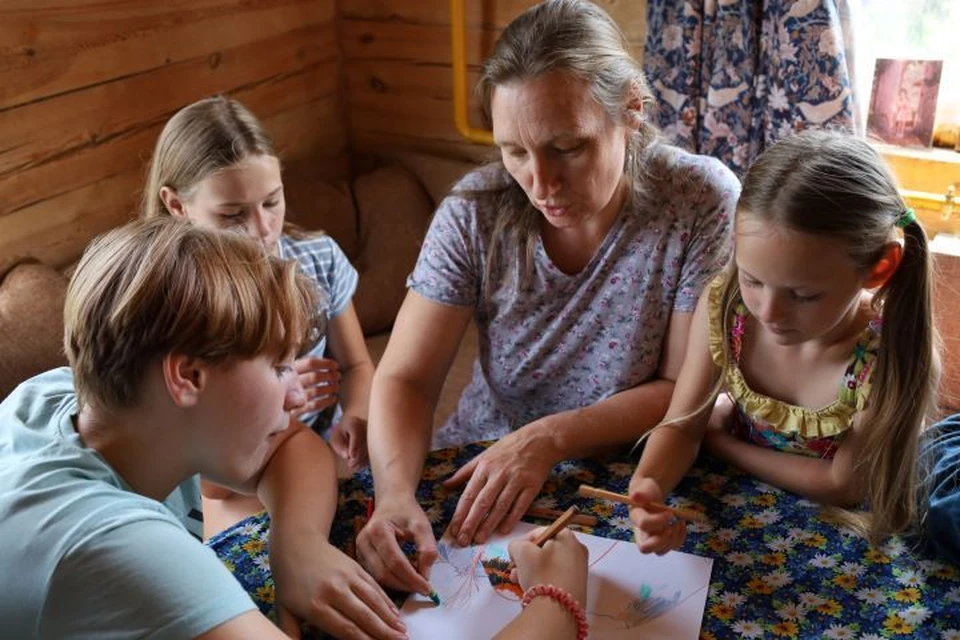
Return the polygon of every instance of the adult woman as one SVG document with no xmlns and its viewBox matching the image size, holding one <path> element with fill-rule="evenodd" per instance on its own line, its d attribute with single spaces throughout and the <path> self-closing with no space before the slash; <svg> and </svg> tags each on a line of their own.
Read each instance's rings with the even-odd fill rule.
<svg viewBox="0 0 960 640">
<path fill-rule="evenodd" d="M 548 0 L 526 11 L 505 29 L 485 67 L 480 87 L 484 109 L 503 161 L 469 174 L 440 206 L 425 241 L 389 345 L 377 371 L 371 397 L 370 455 L 379 508 L 358 538 L 358 558 L 380 582 L 394 587 L 427 592 L 426 573 L 437 552 L 429 523 L 414 496 L 430 439 L 432 408 L 458 344 L 472 315 L 480 334 L 480 354 L 471 385 L 464 391 L 458 410 L 438 436 L 437 444 L 497 437 L 499 441 L 448 479 L 451 486 L 468 482 L 448 530 L 460 544 L 486 540 L 495 528 L 510 530 L 539 491 L 554 463 L 631 442 L 663 417 L 682 358 L 691 314 L 703 285 L 729 257 L 731 219 L 740 183 L 720 163 L 659 144 L 644 114 L 652 100 L 641 71 L 617 25 L 597 5 L 579 0 Z M 396 539 L 413 538 L 419 550 L 419 573 L 404 559 Z"/>
</svg>

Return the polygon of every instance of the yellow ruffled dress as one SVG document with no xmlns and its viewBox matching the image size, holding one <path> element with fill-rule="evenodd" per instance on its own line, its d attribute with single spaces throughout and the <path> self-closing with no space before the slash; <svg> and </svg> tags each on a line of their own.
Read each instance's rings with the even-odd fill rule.
<svg viewBox="0 0 960 640">
<path fill-rule="evenodd" d="M 725 338 L 722 327 L 722 279 L 718 277 L 711 283 L 709 293 L 710 349 L 714 362 L 722 367 L 724 339 L 729 340 L 731 358 L 723 374 L 725 390 L 735 405 L 738 416 L 736 432 L 739 437 L 761 446 L 787 452 L 821 458 L 832 458 L 844 433 L 852 426 L 854 415 L 865 408 L 870 389 L 871 372 L 879 345 L 881 320 L 878 316 L 868 324 L 854 349 L 850 363 L 839 386 L 837 399 L 822 408 L 814 409 L 793 405 L 753 391 L 747 384 L 739 367 L 745 320 L 749 313 L 737 290 L 730 314 L 729 333 Z"/>
</svg>

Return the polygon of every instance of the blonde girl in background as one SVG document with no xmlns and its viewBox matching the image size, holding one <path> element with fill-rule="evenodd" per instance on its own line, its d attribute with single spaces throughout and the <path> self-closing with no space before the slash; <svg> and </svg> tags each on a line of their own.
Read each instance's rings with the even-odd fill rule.
<svg viewBox="0 0 960 640">
<path fill-rule="evenodd" d="M 865 504 L 870 514 L 838 512 L 873 539 L 914 528 L 918 520 L 918 439 L 933 405 L 938 374 L 937 341 L 931 318 L 931 267 L 926 234 L 898 193 L 897 185 L 877 152 L 864 140 L 830 132 L 809 132 L 781 141 L 766 152 L 746 174 L 736 213 L 734 261 L 704 292 L 695 311 L 688 348 L 662 428 L 652 431 L 630 485 L 632 498 L 642 504 L 670 493 L 693 463 L 702 441 L 711 453 L 766 482 L 824 504 L 850 508 Z M 686 529 L 668 515 L 637 507 L 630 510 L 640 551 L 662 553 L 681 545 Z"/>
<path fill-rule="evenodd" d="M 236 100 L 220 96 L 198 101 L 180 110 L 166 123 L 154 150 L 143 200 L 143 215 L 148 218 L 165 215 L 184 217 L 201 226 L 220 229 L 232 229 L 255 238 L 269 254 L 297 261 L 302 272 L 313 281 L 326 299 L 329 344 L 324 340 L 294 364 L 307 395 L 306 404 L 297 417 L 327 437 L 333 449 L 353 471 L 366 465 L 366 425 L 370 386 L 374 369 L 352 301 L 359 276 L 335 241 L 323 233 L 307 234 L 285 222 L 285 204 L 280 161 L 270 136 L 251 112 Z M 331 429 L 331 410 L 338 402 L 342 413 Z"/>
</svg>

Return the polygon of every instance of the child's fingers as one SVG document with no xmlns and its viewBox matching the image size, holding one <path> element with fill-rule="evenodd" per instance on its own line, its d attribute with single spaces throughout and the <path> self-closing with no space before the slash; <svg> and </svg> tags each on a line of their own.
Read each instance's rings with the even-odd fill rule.
<svg viewBox="0 0 960 640">
<path fill-rule="evenodd" d="M 336 404 L 338 400 L 337 395 L 320 394 L 313 392 L 310 389 L 306 389 L 307 393 L 307 403 L 298 409 L 301 415 L 312 412 L 320 411 Z M 317 389 L 315 386 L 313 389 Z"/>
<path fill-rule="evenodd" d="M 536 539 L 547 527 L 541 526 L 530 531 L 524 535 L 523 539 L 527 541 L 532 541 Z"/>
<path fill-rule="evenodd" d="M 657 514 L 645 520 L 644 526 L 634 526 L 635 541 L 640 551 L 644 553 L 654 553 L 661 555 L 680 546 L 685 536 L 685 525 L 667 514 Z"/>
<path fill-rule="evenodd" d="M 632 507 L 629 512 L 629 517 L 632 523 L 638 528 L 650 534 L 655 534 L 665 530 L 675 518 L 671 513 L 663 511 L 658 512 L 648 511 L 640 507 Z"/>
<path fill-rule="evenodd" d="M 316 370 L 339 371 L 339 365 L 336 360 L 313 356 L 306 356 L 295 361 L 294 366 L 295 370 L 299 373 L 304 373 L 310 371 Z"/>
</svg>

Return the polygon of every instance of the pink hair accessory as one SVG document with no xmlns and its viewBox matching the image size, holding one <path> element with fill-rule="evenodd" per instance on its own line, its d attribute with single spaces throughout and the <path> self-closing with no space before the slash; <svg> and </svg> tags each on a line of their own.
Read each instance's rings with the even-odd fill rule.
<svg viewBox="0 0 960 640">
<path fill-rule="evenodd" d="M 557 586 L 544 584 L 537 584 L 526 590 L 521 601 L 522 608 L 526 608 L 531 603 L 533 599 L 539 596 L 546 596 L 561 604 L 573 617 L 577 626 L 577 640 L 586 640 L 588 636 L 588 626 L 584 609 L 569 592 Z"/>
</svg>

